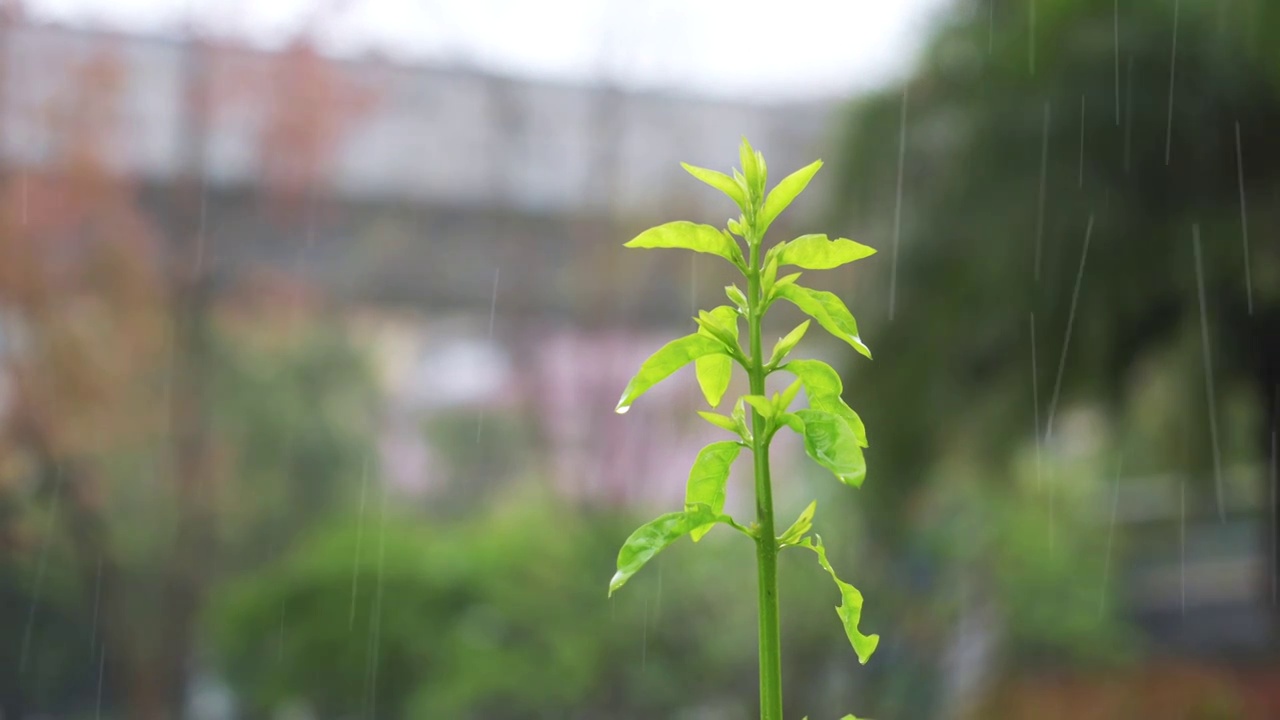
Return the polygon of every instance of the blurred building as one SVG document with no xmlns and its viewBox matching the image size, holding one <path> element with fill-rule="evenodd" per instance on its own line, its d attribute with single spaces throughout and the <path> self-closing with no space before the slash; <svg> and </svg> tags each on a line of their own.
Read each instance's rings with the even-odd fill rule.
<svg viewBox="0 0 1280 720">
<path fill-rule="evenodd" d="M 77 161 L 76 133 L 89 134 L 103 167 L 131 183 L 171 247 L 198 242 L 203 260 L 224 288 L 262 267 L 295 272 L 318 284 L 360 321 L 383 368 L 389 403 L 383 463 L 401 487 L 427 488 L 449 449 L 424 447 L 422 424 L 437 415 L 474 410 L 477 437 L 502 414 L 533 413 L 555 455 L 558 481 L 623 499 L 632 483 L 652 489 L 649 467 L 618 462 L 620 447 L 603 436 L 617 395 L 644 356 L 674 335 L 691 331 L 694 310 L 725 302 L 719 290 L 733 279 L 706 260 L 679 253 L 626 251 L 619 245 L 637 229 L 674 218 L 723 223 L 732 203 L 685 175 L 679 162 L 723 168 L 735 163 L 738 138 L 744 134 L 766 153 L 777 177 L 812 160 L 821 148 L 835 105 L 764 106 L 582 86 L 516 81 L 455 67 L 398 66 L 377 58 L 331 61 L 298 44 L 280 52 L 22 24 L 7 25 L 0 43 L 2 157 L 25 172 Z M 652 438 L 669 448 L 667 492 L 679 494 L 687 467 L 710 428 L 681 426 L 676 437 Z M 805 197 L 792 212 L 802 218 L 819 204 Z M 653 458 L 652 450 L 637 446 L 629 456 Z"/>
</svg>

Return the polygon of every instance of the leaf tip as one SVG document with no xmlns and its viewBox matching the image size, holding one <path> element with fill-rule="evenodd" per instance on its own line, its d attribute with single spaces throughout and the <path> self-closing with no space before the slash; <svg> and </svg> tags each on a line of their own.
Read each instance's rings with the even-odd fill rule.
<svg viewBox="0 0 1280 720">
<path fill-rule="evenodd" d="M 627 577 L 619 570 L 610 581 L 609 585 L 608 596 L 611 598 L 613 594 L 625 584 Z"/>
</svg>

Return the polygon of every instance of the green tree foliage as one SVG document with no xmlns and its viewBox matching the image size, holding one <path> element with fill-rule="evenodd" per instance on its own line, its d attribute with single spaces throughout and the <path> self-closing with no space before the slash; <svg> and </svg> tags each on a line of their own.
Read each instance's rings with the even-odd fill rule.
<svg viewBox="0 0 1280 720">
<path fill-rule="evenodd" d="M 899 512 L 925 479 L 933 457 L 920 449 L 938 447 L 960 427 L 985 427 L 971 438 L 984 461 L 998 467 L 1015 445 L 1010 439 L 1051 435 L 1051 416 L 1081 399 L 1118 411 L 1126 404 L 1139 362 L 1175 347 L 1190 353 L 1178 404 L 1164 430 L 1189 449 L 1207 503 L 1213 503 L 1212 441 L 1204 378 L 1194 224 L 1200 225 L 1202 272 L 1211 363 L 1219 388 L 1238 380 L 1251 384 L 1260 419 L 1269 416 L 1280 373 L 1280 246 L 1266 240 L 1280 225 L 1280 141 L 1272 130 L 1280 120 L 1280 49 L 1266 39 L 1280 26 L 1280 8 L 1261 0 L 1182 0 L 1175 2 L 1115 3 L 1111 0 L 1039 0 L 1035 3 L 966 2 L 940 27 L 906 89 L 898 86 L 852 107 L 838 171 L 842 179 L 837 205 L 842 219 L 877 217 L 881 237 L 893 237 L 900 150 L 905 157 L 897 271 L 860 285 L 864 303 L 896 293 L 893 322 L 867 316 L 879 349 L 897 360 L 866 367 L 856 389 L 864 414 L 876 428 L 877 459 L 891 479 L 866 490 L 888 512 L 876 516 L 885 533 L 906 532 Z M 1245 191 L 1249 245 L 1246 265 L 1240 183 Z M 1031 317 L 1033 313 L 1037 354 L 1033 395 Z M 1181 456 L 1135 472 L 1167 471 Z M 1236 428 L 1262 440 L 1266 427 Z"/>
</svg>

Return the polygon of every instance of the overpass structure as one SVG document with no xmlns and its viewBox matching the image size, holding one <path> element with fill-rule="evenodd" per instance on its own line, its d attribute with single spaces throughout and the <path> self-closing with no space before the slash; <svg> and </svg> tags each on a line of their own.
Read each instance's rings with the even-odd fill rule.
<svg viewBox="0 0 1280 720">
<path fill-rule="evenodd" d="M 617 247 L 632 232 L 654 222 L 679 218 L 723 223 L 732 204 L 683 173 L 679 161 L 720 168 L 735 164 L 738 139 L 744 134 L 765 152 L 777 177 L 820 155 L 835 104 L 765 106 L 615 89 L 510 80 L 459 68 L 395 65 L 377 58 L 325 60 L 300 47 L 275 52 L 11 23 L 1 33 L 0 152 L 10 167 L 35 168 L 58 160 L 70 126 L 97 132 L 106 165 L 138 184 L 144 204 L 176 243 L 200 236 L 218 269 L 233 272 L 259 263 L 301 269 L 331 290 L 357 301 L 488 312 L 495 273 L 501 270 L 506 306 L 533 314 L 572 315 L 577 322 L 686 320 L 698 273 L 712 272 L 707 288 L 722 286 L 706 259 L 636 256 Z M 305 185 L 301 219 L 283 223 L 262 200 L 277 181 Z M 199 189 L 199 213 L 173 211 L 183 179 Z M 817 193 L 796 203 L 798 217 L 821 206 Z M 92 92 L 109 87 L 110 97 L 96 102 Z"/>
</svg>

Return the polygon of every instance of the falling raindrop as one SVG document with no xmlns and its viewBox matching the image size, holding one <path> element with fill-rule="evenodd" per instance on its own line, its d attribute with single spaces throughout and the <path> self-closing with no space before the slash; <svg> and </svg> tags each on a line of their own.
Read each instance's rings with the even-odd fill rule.
<svg viewBox="0 0 1280 720">
<path fill-rule="evenodd" d="M 653 616 L 655 624 L 658 620 L 660 615 L 663 582 L 662 565 L 659 561 L 656 568 L 657 582 L 654 597 L 654 603 Z"/>
<path fill-rule="evenodd" d="M 353 561 L 352 586 L 349 620 L 349 630 L 354 627 L 357 592 L 357 588 L 362 541 L 369 475 L 368 474 L 368 457 L 366 456 L 363 461 L 362 472 L 362 480 L 360 500 L 360 510 L 358 515 L 356 545 Z"/>
<path fill-rule="evenodd" d="M 378 664 L 378 654 L 380 645 L 381 617 L 384 583 L 386 517 L 388 501 L 388 494 L 385 485 L 382 490 L 382 502 L 380 522 L 377 579 L 374 602 L 371 611 L 368 651 L 368 664 L 366 678 L 366 696 L 369 709 L 368 717 L 377 717 L 376 707 Z"/>
<path fill-rule="evenodd" d="M 901 232 L 902 197 L 904 176 L 907 123 L 907 111 L 909 95 L 909 83 L 904 83 L 900 117 L 900 144 L 898 158 L 898 168 L 894 222 L 894 234 L 890 281 L 889 318 L 892 322 L 895 314 L 897 273 L 900 236 Z"/>
<path fill-rule="evenodd" d="M 1123 450 L 1117 463 L 1116 473 L 1113 490 L 1113 499 L 1110 520 L 1110 527 L 1108 537 L 1099 602 L 1099 616 L 1103 614 L 1105 607 L 1107 586 L 1109 578 L 1117 516 L 1120 480 L 1123 468 L 1124 458 Z"/>
<path fill-rule="evenodd" d="M 1029 28 L 1028 35 L 1029 39 L 1028 52 L 1028 60 L 1029 74 L 1034 76 L 1035 70 L 1036 10 L 1036 0 L 1029 0 L 1029 11 L 1028 22 Z"/>
<path fill-rule="evenodd" d="M 1174 7 L 1173 35 L 1171 55 L 1167 118 L 1167 127 L 1165 157 L 1166 166 L 1170 163 L 1172 125 L 1172 116 L 1174 96 L 1174 87 L 1176 63 L 1178 21 L 1179 13 L 1179 0 L 1175 0 Z"/>
<path fill-rule="evenodd" d="M 1193 227 L 1193 241 L 1200 315 L 1203 359 L 1212 449 L 1216 492 L 1220 520 L 1225 523 L 1225 511 L 1222 481 L 1221 458 L 1219 447 L 1215 397 L 1213 381 L 1203 274 L 1199 226 L 1197 223 Z"/>
<path fill-rule="evenodd" d="M 1181 558 L 1181 612 L 1184 619 L 1186 615 L 1186 491 L 1186 480 L 1185 477 L 1180 480 L 1180 536 Z"/>
<path fill-rule="evenodd" d="M 1066 332 L 1047 420 L 1045 437 L 1047 441 L 1052 435 L 1054 419 L 1059 396 L 1065 363 L 1070 342 L 1082 279 L 1089 248 L 1094 220 L 1092 212 L 1088 220 L 1083 250 L 1071 301 Z"/>
<path fill-rule="evenodd" d="M 91 653 L 95 648 L 98 632 L 98 622 L 100 599 L 101 580 L 103 559 L 100 554 L 97 562 L 97 566 L 95 578 L 95 583 L 90 640 L 91 645 L 90 647 Z"/>
<path fill-rule="evenodd" d="M 648 599 L 644 597 L 643 602 L 642 629 L 642 641 L 641 670 L 643 674 L 646 666 L 647 656 L 647 650 L 649 627 L 649 606 Z"/>
<path fill-rule="evenodd" d="M 205 252 L 205 240 L 207 208 L 207 178 L 202 180 L 200 200 L 200 206 L 198 230 L 196 237 L 197 242 L 195 268 L 198 273 L 203 269 L 203 265 Z"/>
<path fill-rule="evenodd" d="M 694 253 L 690 255 L 690 313 L 696 316 L 698 311 L 697 304 L 697 270 L 696 263 L 698 254 Z"/>
<path fill-rule="evenodd" d="M 278 627 L 277 648 L 277 663 L 282 662 L 283 658 L 285 626 L 285 603 L 282 599 L 280 610 Z"/>
<path fill-rule="evenodd" d="M 36 575 L 32 590 L 32 597 L 21 646 L 19 672 L 24 672 L 28 661 L 31 641 L 38 607 L 40 602 L 48 555 L 53 532 L 53 525 L 58 511 L 62 486 L 62 469 L 60 464 L 55 466 L 53 495 L 50 501 L 49 512 L 46 522 L 40 554 L 37 562 Z"/>
<path fill-rule="evenodd" d="M 1270 465 L 1271 495 L 1272 549 L 1271 578 L 1272 602 L 1273 608 L 1277 603 L 1278 575 L 1277 570 L 1278 560 L 1277 551 L 1280 547 L 1278 543 L 1277 510 L 1277 433 L 1275 427 L 1275 421 L 1273 416 L 1271 436 L 1271 461 Z"/>
<path fill-rule="evenodd" d="M 1114 55 L 1114 75 L 1115 97 L 1115 112 L 1116 126 L 1119 127 L 1121 118 L 1120 93 L 1120 73 L 1119 69 L 1120 47 L 1119 24 L 1119 0 L 1115 0 L 1113 10 Z"/>
<path fill-rule="evenodd" d="M 1046 101 L 1044 107 L 1041 160 L 1035 250 L 1034 267 L 1034 275 L 1036 282 L 1040 280 L 1046 192 L 1047 162 L 1048 146 L 1051 116 L 1051 103 Z"/>
<path fill-rule="evenodd" d="M 1042 477 L 1042 442 L 1039 429 L 1038 378 L 1038 366 L 1036 348 L 1035 315 L 1033 311 L 1030 315 L 1031 354 L 1031 368 L 1033 399 L 1033 423 L 1035 443 L 1036 463 L 1036 474 L 1037 490 L 1041 489 L 1043 484 Z"/>
<path fill-rule="evenodd" d="M 1048 473 L 1049 499 L 1049 519 L 1048 526 L 1049 548 L 1051 554 L 1055 550 L 1056 528 L 1056 474 L 1053 466 L 1051 465 Z"/>
<path fill-rule="evenodd" d="M 1242 233 L 1248 313 L 1251 317 L 1253 313 L 1253 304 L 1248 234 L 1245 186 L 1244 182 L 1240 123 L 1236 120 L 1235 127 L 1236 151 L 1238 175 L 1238 184 L 1240 199 Z"/>
<path fill-rule="evenodd" d="M 1085 132 L 1086 110 L 1086 96 L 1082 93 L 1081 100 L 1081 113 L 1080 132 L 1079 155 L 1079 172 L 1078 187 L 1083 188 L 1084 168 Z"/>
<path fill-rule="evenodd" d="M 494 280 L 491 299 L 491 306 L 487 337 L 492 341 L 496 314 L 496 303 L 500 272 L 500 268 L 495 268 Z M 484 417 L 483 407 L 478 414 L 477 422 L 476 443 L 479 446 L 482 436 Z"/>
<path fill-rule="evenodd" d="M 995 12 L 995 0 L 989 0 L 989 30 L 988 53 L 989 55 L 993 53 L 994 46 Z"/>
<path fill-rule="evenodd" d="M 496 302 L 500 276 L 500 268 L 495 268 L 494 279 L 491 298 L 491 305 L 488 329 L 488 338 L 492 340 L 494 329 L 496 310 Z"/>
<path fill-rule="evenodd" d="M 95 711 L 95 716 L 96 720 L 100 720 L 101 716 L 102 698 L 103 682 L 105 659 L 105 642 L 100 649 L 99 657 Z"/>
<path fill-rule="evenodd" d="M 1131 164 L 1132 118 L 1133 74 L 1133 59 L 1131 55 L 1127 61 L 1126 76 L 1125 125 L 1124 150 L 1124 170 L 1127 175 Z"/>
</svg>

